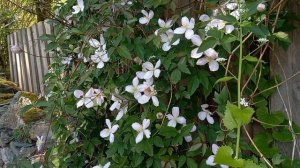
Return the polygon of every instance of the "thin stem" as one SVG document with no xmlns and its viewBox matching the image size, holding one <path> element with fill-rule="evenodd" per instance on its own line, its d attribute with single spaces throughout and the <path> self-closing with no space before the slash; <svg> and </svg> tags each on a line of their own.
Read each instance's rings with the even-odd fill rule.
<svg viewBox="0 0 300 168">
<path fill-rule="evenodd" d="M 237 89 L 238 99 L 238 108 L 241 108 L 240 102 L 241 100 L 241 83 L 242 71 L 243 55 L 243 34 L 241 24 L 242 26 L 242 20 L 241 15 L 239 21 L 240 25 L 239 38 L 240 42 L 240 46 L 239 51 L 240 49 L 239 56 L 239 61 L 238 78 L 238 85 Z M 239 152 L 240 138 L 240 125 L 238 125 L 237 130 L 237 136 L 235 156 L 236 160 L 239 156 Z M 240 2 L 239 0 L 239 4 L 238 11 L 240 8 Z"/>
</svg>

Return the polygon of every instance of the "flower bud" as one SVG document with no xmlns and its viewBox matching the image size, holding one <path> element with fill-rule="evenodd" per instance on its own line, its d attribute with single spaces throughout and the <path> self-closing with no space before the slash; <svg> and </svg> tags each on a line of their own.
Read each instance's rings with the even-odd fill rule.
<svg viewBox="0 0 300 168">
<path fill-rule="evenodd" d="M 260 3 L 259 5 L 258 3 L 257 9 L 260 13 L 261 12 L 265 11 L 266 7 L 266 5 L 262 3 Z"/>
<path fill-rule="evenodd" d="M 156 114 L 157 119 L 159 119 L 159 120 L 163 118 L 163 113 L 159 112 Z"/>
</svg>

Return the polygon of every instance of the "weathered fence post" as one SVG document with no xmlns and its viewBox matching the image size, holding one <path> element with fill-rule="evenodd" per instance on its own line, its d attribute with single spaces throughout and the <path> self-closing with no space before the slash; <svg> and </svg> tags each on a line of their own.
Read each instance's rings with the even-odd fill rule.
<svg viewBox="0 0 300 168">
<path fill-rule="evenodd" d="M 271 67 L 273 75 L 279 75 L 282 81 L 288 81 L 277 88 L 277 93 L 274 94 L 271 99 L 270 108 L 271 111 L 281 111 L 293 121 L 299 125 L 300 123 L 300 75 L 293 77 L 296 73 L 300 71 L 300 26 L 299 22 L 295 21 L 294 24 L 297 28 L 289 34 L 292 41 L 291 45 L 287 51 L 285 51 L 279 47 L 276 46 L 273 53 L 271 57 Z M 287 155 L 291 156 L 293 151 L 293 147 L 295 147 L 295 156 L 299 158 L 300 156 L 300 140 L 299 137 L 296 146 L 291 143 L 282 143 L 279 145 L 283 152 Z M 289 3 L 289 7 L 299 18 L 300 14 L 300 5 L 298 0 L 290 0 Z"/>
</svg>

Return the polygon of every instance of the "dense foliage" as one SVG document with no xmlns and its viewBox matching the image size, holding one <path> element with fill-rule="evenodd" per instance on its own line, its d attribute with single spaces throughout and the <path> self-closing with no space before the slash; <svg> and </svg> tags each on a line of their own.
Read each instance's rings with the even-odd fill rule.
<svg viewBox="0 0 300 168">
<path fill-rule="evenodd" d="M 204 2 L 194 2 L 189 5 L 179 5 L 172 0 L 118 1 L 102 1 L 96 0 L 80 1 L 71 0 L 56 7 L 59 15 L 64 21 L 50 21 L 55 27 L 55 34 L 40 37 L 48 42 L 47 50 L 55 57 L 46 78 L 46 92 L 45 101 L 39 101 L 35 106 L 43 107 L 49 114 L 54 143 L 46 152 L 44 165 L 51 167 L 105 167 L 185 167 L 191 168 L 215 166 L 228 167 L 298 167 L 299 161 L 281 155 L 274 143 L 279 142 L 292 142 L 300 132 L 299 127 L 285 117 L 282 112 L 269 112 L 268 107 L 268 99 L 276 87 L 280 84 L 280 79 L 270 76 L 267 52 L 272 42 L 287 46 L 289 42 L 288 36 L 280 26 L 275 26 L 279 16 L 284 18 L 286 13 L 278 9 L 278 5 L 264 1 L 251 1 L 233 0 L 222 2 L 212 0 Z M 261 128 L 253 135 L 248 129 L 254 125 Z M 281 25 L 288 24 L 281 18 Z"/>
</svg>

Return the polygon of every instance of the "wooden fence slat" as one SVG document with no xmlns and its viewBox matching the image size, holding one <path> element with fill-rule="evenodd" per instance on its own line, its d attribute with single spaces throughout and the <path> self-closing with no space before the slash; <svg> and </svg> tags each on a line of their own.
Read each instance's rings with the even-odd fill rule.
<svg viewBox="0 0 300 168">
<path fill-rule="evenodd" d="M 17 85 L 18 83 L 18 75 L 17 66 L 16 55 L 15 53 L 11 53 L 10 48 L 9 51 L 12 55 L 13 67 L 13 72 L 14 80 L 13 80 Z M 10 34 L 10 42 L 11 42 L 10 44 L 11 46 L 14 45 L 14 34 Z"/>
<path fill-rule="evenodd" d="M 14 81 L 14 77 L 13 72 L 14 74 L 13 69 L 13 63 L 12 56 L 11 52 L 7 52 L 9 53 L 9 58 L 10 72 L 10 80 Z M 11 40 L 10 39 L 10 35 L 7 36 L 8 51 L 10 51 Z"/>
<path fill-rule="evenodd" d="M 17 72 L 18 84 L 20 88 L 24 88 L 23 85 L 21 70 L 20 58 L 20 54 L 18 53 L 15 54 L 16 56 Z M 17 36 L 17 32 L 15 32 L 13 33 L 14 37 L 14 45 L 19 45 L 18 39 Z"/>
<path fill-rule="evenodd" d="M 43 91 L 42 90 L 41 87 L 42 89 L 43 73 L 42 67 L 43 69 L 41 58 L 40 45 L 38 39 L 37 25 L 35 25 L 33 26 L 32 27 L 33 43 L 35 47 L 34 50 L 34 54 L 36 57 L 37 72 L 38 80 L 39 78 L 38 84 L 39 88 L 39 92 Z"/>
<path fill-rule="evenodd" d="M 33 89 L 32 91 L 36 93 L 39 93 L 39 79 L 37 75 L 37 71 L 36 58 L 34 54 L 35 48 L 34 41 L 32 35 L 32 28 L 28 28 L 26 29 L 27 33 L 28 48 L 28 52 L 30 53 L 29 57 L 29 61 L 31 66 L 31 80 Z"/>
<path fill-rule="evenodd" d="M 29 46 L 28 47 L 29 43 L 27 39 L 27 29 L 22 29 L 22 40 L 24 48 L 23 47 L 24 51 L 24 56 L 25 64 L 26 72 L 25 70 L 26 77 L 27 89 L 28 89 L 27 91 L 33 92 L 32 79 L 31 68 L 30 59 L 29 61 L 30 57 Z"/>
<path fill-rule="evenodd" d="M 51 26 L 47 23 L 48 21 L 47 19 L 44 23 L 43 21 L 44 29 L 45 34 L 52 34 L 51 31 Z M 51 56 L 52 57 L 50 53 L 48 52 L 46 53 L 47 59 L 47 65 L 50 65 L 52 62 Z M 47 44 L 49 43 L 45 42 L 45 46 L 47 46 Z"/>
<path fill-rule="evenodd" d="M 22 89 L 24 90 L 28 90 L 27 83 L 27 78 L 26 74 L 25 59 L 24 60 L 25 55 L 24 52 L 20 52 L 22 53 L 19 53 L 20 65 L 21 65 L 20 69 L 21 67 L 21 71 L 22 85 L 23 85 Z M 22 37 L 22 32 L 21 30 L 17 32 L 18 45 L 23 49 L 24 49 L 24 47 Z"/>
</svg>

